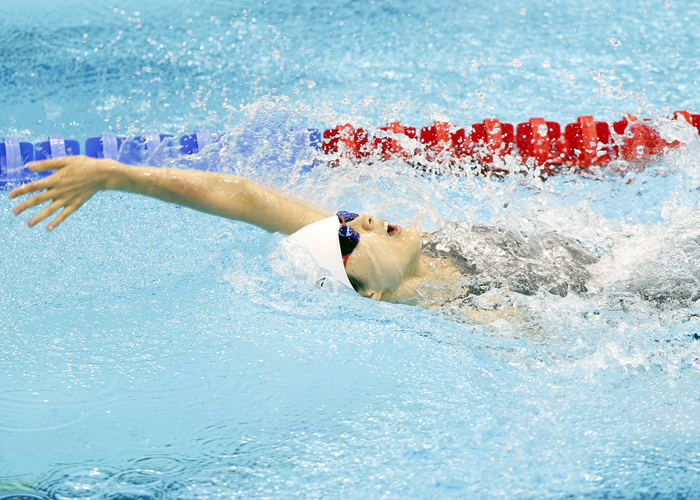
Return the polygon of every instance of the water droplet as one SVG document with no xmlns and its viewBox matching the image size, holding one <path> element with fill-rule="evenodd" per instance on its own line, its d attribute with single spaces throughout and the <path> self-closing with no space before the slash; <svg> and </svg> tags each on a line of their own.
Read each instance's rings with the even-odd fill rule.
<svg viewBox="0 0 700 500">
<path fill-rule="evenodd" d="M 551 62 L 547 60 L 546 60 L 542 63 L 542 67 L 546 69 L 550 68 L 551 66 Z"/>
<path fill-rule="evenodd" d="M 522 64 L 521 60 L 517 58 L 516 58 L 512 60 L 512 66 L 515 67 L 520 67 Z"/>
<path fill-rule="evenodd" d="M 621 46 L 621 42 L 619 39 L 615 38 L 608 38 L 607 40 L 612 46 L 617 47 Z"/>
<path fill-rule="evenodd" d="M 537 131 L 540 136 L 542 137 L 546 137 L 548 132 L 548 128 L 547 125 L 543 124 L 540 124 Z"/>
<path fill-rule="evenodd" d="M 636 147 L 636 151 L 639 156 L 644 155 L 645 150 L 645 146 L 643 145 L 639 145 Z"/>
<path fill-rule="evenodd" d="M 525 8 L 521 8 L 520 10 L 520 14 L 522 15 L 526 15 L 527 11 L 527 9 Z"/>
<path fill-rule="evenodd" d="M 276 50 L 272 52 L 272 58 L 275 59 L 275 60 L 280 58 L 280 52 Z"/>
</svg>

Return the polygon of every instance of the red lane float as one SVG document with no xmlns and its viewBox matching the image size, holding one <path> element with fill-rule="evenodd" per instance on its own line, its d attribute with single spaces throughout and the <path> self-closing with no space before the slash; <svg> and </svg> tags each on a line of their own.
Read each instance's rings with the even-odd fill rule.
<svg viewBox="0 0 700 500">
<path fill-rule="evenodd" d="M 697 129 L 698 134 L 700 134 L 700 114 L 692 114 L 686 111 L 675 111 L 674 116 L 675 120 L 682 119 Z"/>
<path fill-rule="evenodd" d="M 450 131 L 451 125 L 446 122 L 440 122 L 436 121 L 434 124 L 421 128 L 420 133 L 420 142 L 424 149 L 424 154 L 429 161 L 435 161 L 440 157 L 441 153 L 446 153 L 451 155 L 453 148 L 452 134 Z"/>
<path fill-rule="evenodd" d="M 550 173 L 550 167 L 556 163 L 562 163 L 557 156 L 557 151 L 555 147 L 561 136 L 560 125 L 555 122 L 548 122 L 541 118 L 531 118 L 528 122 L 524 123 L 518 124 L 516 142 L 522 161 L 526 163 L 531 162 L 535 165 L 542 166 L 545 173 Z"/>
<path fill-rule="evenodd" d="M 565 127 L 564 139 L 562 145 L 563 163 L 583 169 L 587 169 L 594 165 L 603 165 L 611 162 L 612 158 L 609 145 L 611 140 L 609 125 L 605 122 L 595 121 L 592 116 L 580 116 L 575 123 L 569 124 Z"/>
<path fill-rule="evenodd" d="M 369 138 L 367 133 L 363 128 L 355 129 L 351 124 L 345 124 L 324 131 L 322 145 L 323 152 L 327 154 L 337 154 L 344 158 L 354 159 L 364 157 L 369 154 L 368 148 Z"/>
<path fill-rule="evenodd" d="M 649 119 L 639 119 L 629 114 L 612 124 L 595 120 L 593 116 L 581 116 L 563 128 L 557 122 L 547 121 L 543 118 L 533 118 L 516 126 L 491 118 L 467 127 L 458 127 L 447 122 L 437 121 L 418 130 L 398 122 L 393 122 L 379 128 L 376 137 L 370 138 L 365 130 L 346 123 L 323 132 L 323 152 L 349 159 L 358 159 L 373 156 L 383 160 L 398 158 L 408 161 L 425 159 L 431 162 L 446 162 L 473 161 L 481 165 L 481 172 L 499 175 L 504 173 L 503 162 L 508 155 L 514 156 L 530 168 L 538 168 L 542 175 L 552 175 L 565 168 L 576 171 L 585 171 L 595 166 L 605 165 L 617 159 L 633 163 L 642 163 L 681 144 L 677 142 L 670 143 L 662 138 Z M 686 121 L 700 133 L 700 115 L 678 110 L 671 119 Z"/>
<path fill-rule="evenodd" d="M 628 161 L 643 161 L 652 156 L 658 155 L 663 152 L 664 148 L 669 147 L 671 144 L 663 140 L 657 131 L 648 125 L 651 120 L 647 119 L 641 120 L 631 115 L 626 115 L 623 119 L 618 121 L 613 124 L 613 128 L 616 134 L 622 136 L 622 140 L 615 147 L 616 156 L 621 159 Z"/>
<path fill-rule="evenodd" d="M 398 140 L 385 135 L 381 137 L 373 137 L 370 148 L 384 159 L 388 159 L 396 156 L 409 157 L 411 153 L 403 148 Z M 379 131 L 392 134 L 395 136 L 405 135 L 408 139 L 416 140 L 417 136 L 417 132 L 415 127 L 407 127 L 398 122 L 393 122 L 383 127 L 379 127 Z"/>
<path fill-rule="evenodd" d="M 514 128 L 512 124 L 508 123 L 503 123 L 496 119 L 485 119 L 483 122 L 472 125 L 470 135 L 471 145 L 474 157 L 478 160 L 487 163 L 494 163 L 497 158 L 503 159 L 505 156 L 513 153 L 514 142 Z"/>
<path fill-rule="evenodd" d="M 496 119 L 486 119 L 480 123 L 472 124 L 469 139 L 468 153 L 464 156 L 470 157 L 483 164 L 481 171 L 484 174 L 492 174 L 498 176 L 506 174 L 507 170 L 498 166 L 503 164 L 505 157 L 513 154 L 515 141 L 514 126 L 509 123 L 503 123 Z"/>
</svg>

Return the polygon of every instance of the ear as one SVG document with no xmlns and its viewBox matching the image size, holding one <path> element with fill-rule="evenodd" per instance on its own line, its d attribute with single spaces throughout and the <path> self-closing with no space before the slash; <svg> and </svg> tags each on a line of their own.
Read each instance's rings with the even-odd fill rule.
<svg viewBox="0 0 700 500">
<path fill-rule="evenodd" d="M 361 293 L 362 296 L 373 300 L 380 301 L 383 292 L 380 290 L 363 290 Z"/>
</svg>

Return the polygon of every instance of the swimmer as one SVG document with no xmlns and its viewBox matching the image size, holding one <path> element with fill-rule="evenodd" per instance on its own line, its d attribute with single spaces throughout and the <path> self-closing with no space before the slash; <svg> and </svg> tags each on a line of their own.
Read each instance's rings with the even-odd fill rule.
<svg viewBox="0 0 700 500">
<path fill-rule="evenodd" d="M 28 226 L 34 226 L 60 211 L 47 225 L 47 230 L 53 230 L 100 190 L 113 190 L 143 195 L 222 217 L 251 224 L 268 231 L 291 235 L 292 241 L 306 247 L 317 262 L 328 270 L 338 282 L 352 288 L 363 297 L 435 308 L 483 292 L 484 279 L 475 279 L 475 262 L 451 251 L 450 244 L 440 240 L 441 234 L 423 235 L 418 225 L 403 227 L 365 213 L 360 215 L 342 211 L 335 214 L 262 186 L 239 176 L 204 171 L 130 166 L 112 160 L 91 158 L 83 156 L 70 156 L 30 163 L 27 167 L 36 172 L 56 170 L 53 175 L 19 186 L 10 192 L 10 198 L 35 193 L 14 207 L 14 215 L 50 201 L 40 212 L 29 219 Z M 481 247 L 494 247 L 490 261 L 496 263 L 499 255 L 504 253 L 503 232 L 482 239 Z M 467 316 L 476 321 L 492 321 L 513 311 L 469 311 Z M 584 252 L 584 260 L 593 258 L 577 247 L 569 253 Z M 517 272 L 506 266 L 502 271 L 517 276 Z M 475 238 L 484 232 L 477 229 L 470 237 Z M 535 282 L 536 288 L 547 284 Z"/>
</svg>

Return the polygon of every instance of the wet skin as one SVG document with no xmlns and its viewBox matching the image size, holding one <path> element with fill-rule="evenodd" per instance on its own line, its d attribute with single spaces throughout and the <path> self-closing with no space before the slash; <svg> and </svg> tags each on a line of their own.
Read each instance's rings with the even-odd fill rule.
<svg viewBox="0 0 700 500">
<path fill-rule="evenodd" d="M 360 235 L 360 241 L 348 259 L 346 269 L 349 275 L 359 280 L 365 286 L 360 294 L 377 300 L 395 290 L 408 278 L 422 275 L 425 271 L 421 258 L 421 231 L 417 225 L 403 228 L 397 225 L 390 224 L 369 214 L 364 214 L 347 224 Z"/>
<path fill-rule="evenodd" d="M 324 210 L 237 176 L 210 172 L 165 168 L 135 167 L 110 160 L 73 156 L 30 163 L 28 167 L 35 171 L 57 171 L 52 175 L 11 190 L 10 199 L 30 195 L 13 209 L 15 216 L 30 208 L 47 204 L 27 222 L 31 227 L 55 215 L 46 229 L 54 229 L 100 190 L 114 190 L 144 195 L 222 217 L 252 224 L 268 231 L 292 234 L 307 225 L 328 217 L 328 213 Z M 360 241 L 348 259 L 346 271 L 365 285 L 360 294 L 366 297 L 429 307 L 454 295 L 453 290 L 459 287 L 460 274 L 448 260 L 431 258 L 421 253 L 422 237 L 419 226 L 401 228 L 366 213 L 347 224 L 360 234 Z"/>
</svg>

